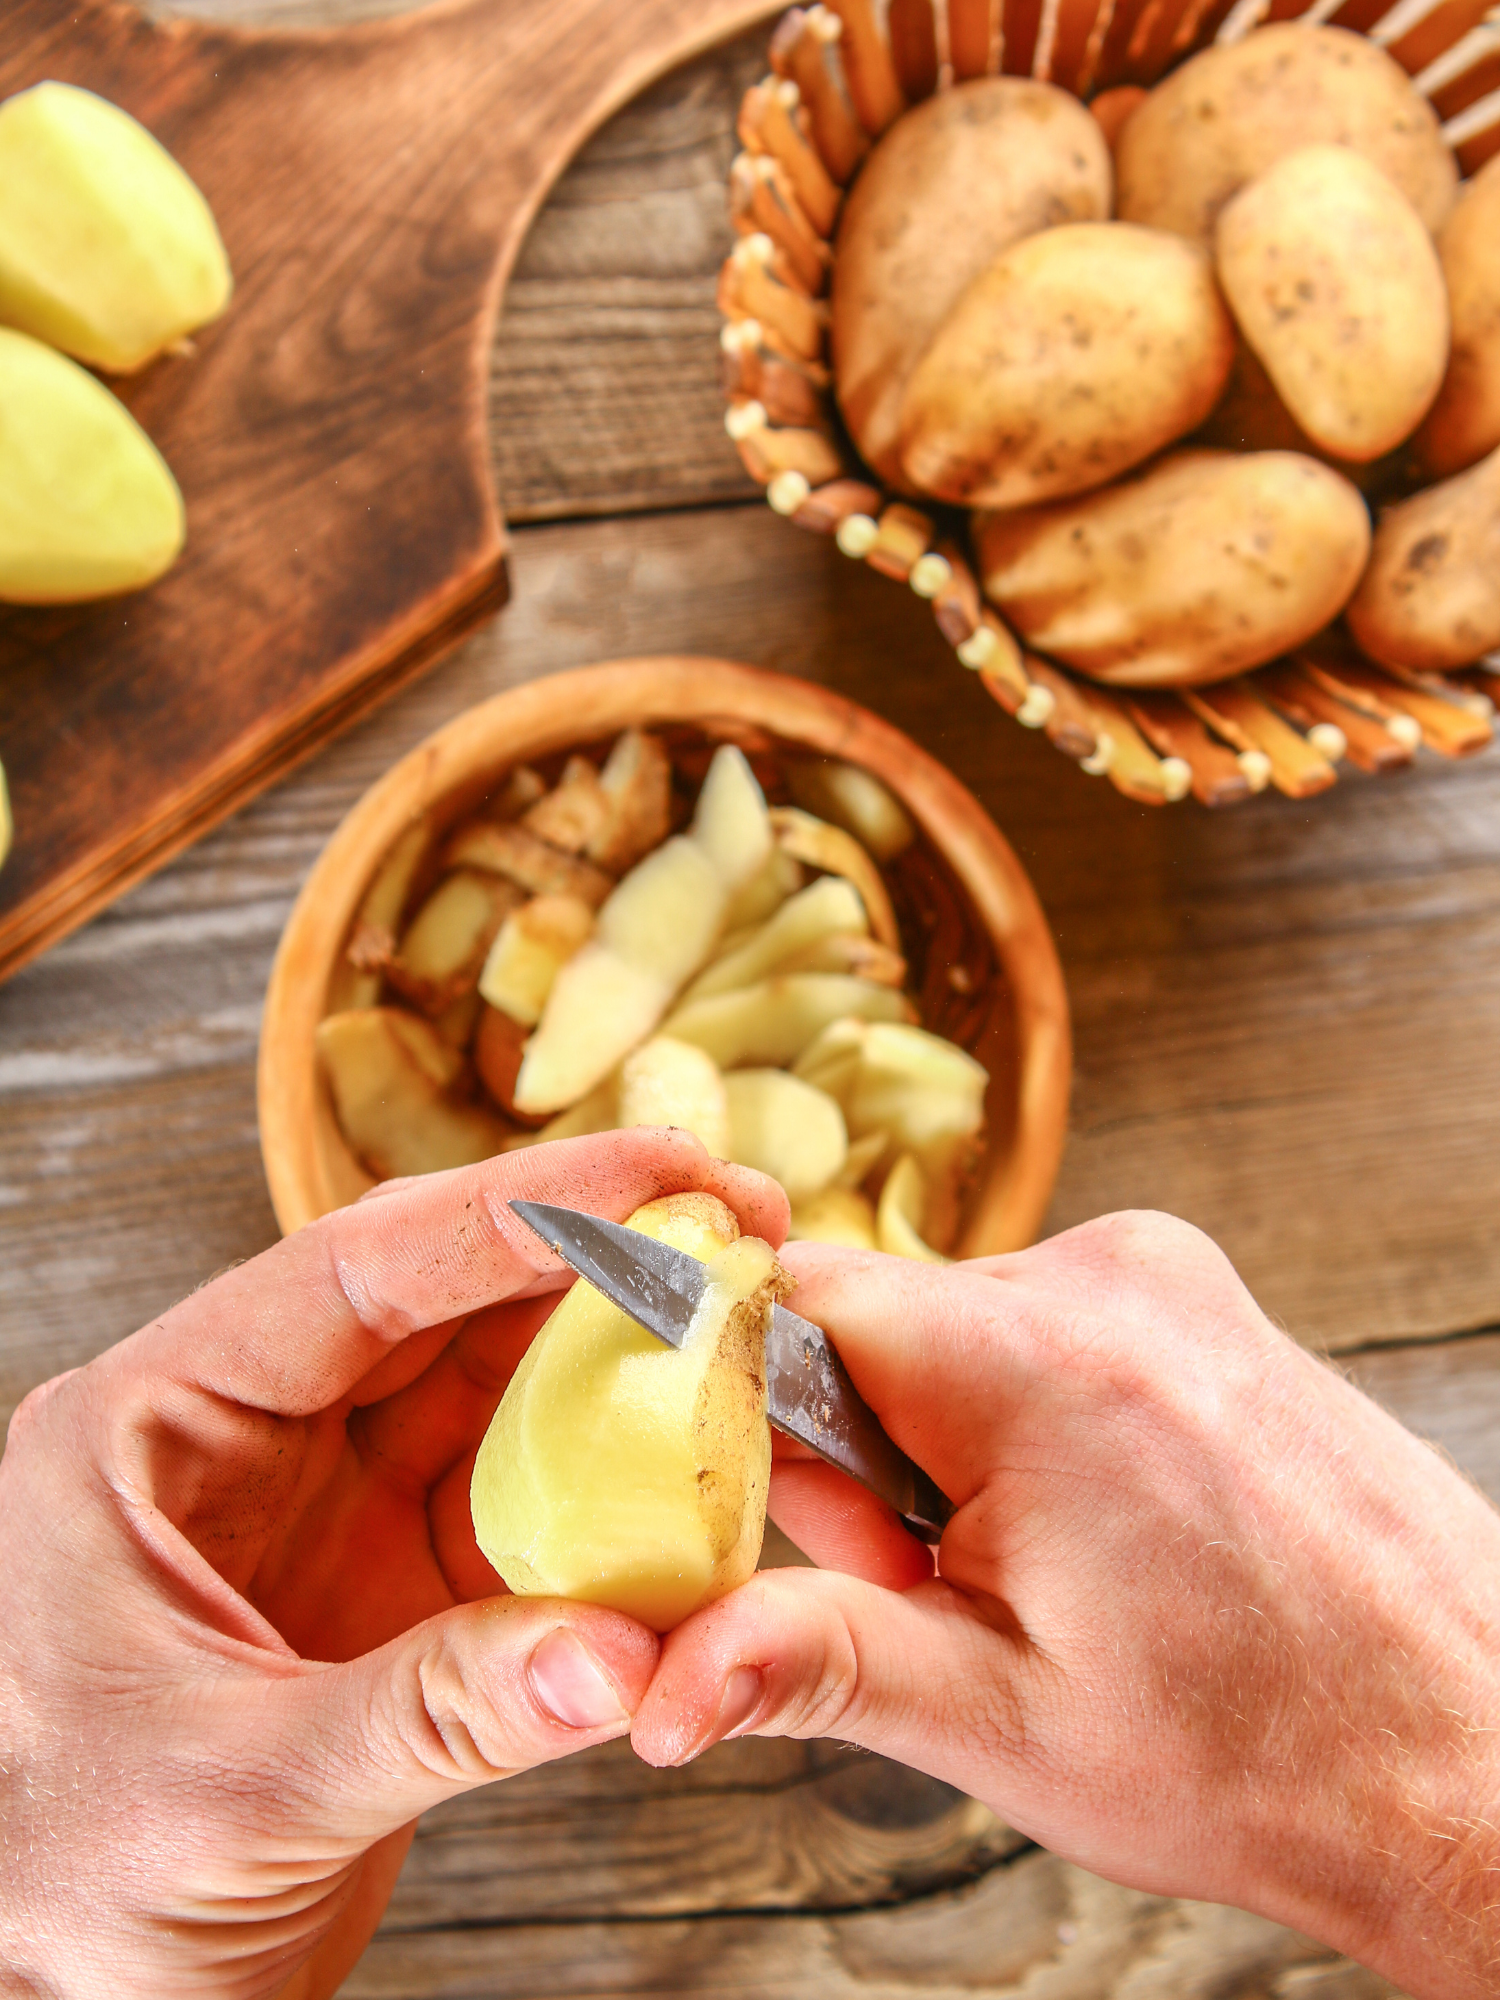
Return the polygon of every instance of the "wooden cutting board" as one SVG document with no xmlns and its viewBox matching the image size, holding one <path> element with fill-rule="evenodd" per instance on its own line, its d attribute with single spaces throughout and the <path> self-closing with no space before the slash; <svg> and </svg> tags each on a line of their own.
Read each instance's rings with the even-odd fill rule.
<svg viewBox="0 0 1500 2000">
<path fill-rule="evenodd" d="M 17 841 L 0 877 L 0 979 L 75 926 L 444 652 L 507 597 L 504 523 L 489 473 L 485 406 L 488 352 L 507 277 L 528 223 L 552 181 L 589 131 L 659 72 L 775 10 L 768 0 L 469 0 L 341 30 L 249 31 L 146 18 L 103 0 L 6 0 L 0 97 L 49 76 L 84 85 L 126 107 L 164 142 L 206 193 L 224 235 L 238 284 L 230 312 L 185 355 L 166 357 L 117 389 L 172 464 L 187 501 L 188 549 L 168 577 L 138 596 L 61 609 L 0 608 L 0 755 L 11 786 Z"/>
</svg>

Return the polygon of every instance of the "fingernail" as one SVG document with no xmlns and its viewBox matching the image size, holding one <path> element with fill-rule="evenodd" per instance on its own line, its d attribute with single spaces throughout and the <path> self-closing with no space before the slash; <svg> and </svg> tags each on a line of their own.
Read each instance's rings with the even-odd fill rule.
<svg viewBox="0 0 1500 2000">
<path fill-rule="evenodd" d="M 764 1688 L 764 1676 L 759 1668 L 742 1667 L 735 1670 L 726 1684 L 712 1731 L 715 1740 L 722 1741 L 731 1736 L 748 1721 L 760 1703 Z"/>
<path fill-rule="evenodd" d="M 626 1722 L 629 1718 L 613 1685 L 588 1648 L 568 1628 L 557 1628 L 539 1643 L 530 1657 L 529 1672 L 532 1687 L 540 1706 L 559 1721 L 573 1728 L 592 1729 Z"/>
</svg>

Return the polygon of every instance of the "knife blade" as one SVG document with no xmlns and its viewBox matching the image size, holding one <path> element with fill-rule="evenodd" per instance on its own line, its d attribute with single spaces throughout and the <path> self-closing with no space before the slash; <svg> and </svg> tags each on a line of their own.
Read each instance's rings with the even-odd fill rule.
<svg viewBox="0 0 1500 2000">
<path fill-rule="evenodd" d="M 918 1537 L 935 1544 L 954 1509 L 927 1474 L 894 1444 L 855 1387 L 822 1329 L 777 1303 L 770 1314 L 766 1342 L 769 1421 L 889 1502 Z M 563 1207 L 518 1200 L 508 1205 L 571 1268 L 652 1335 L 675 1348 L 682 1346 L 708 1283 L 707 1267 L 690 1255 L 616 1223 Z"/>
</svg>

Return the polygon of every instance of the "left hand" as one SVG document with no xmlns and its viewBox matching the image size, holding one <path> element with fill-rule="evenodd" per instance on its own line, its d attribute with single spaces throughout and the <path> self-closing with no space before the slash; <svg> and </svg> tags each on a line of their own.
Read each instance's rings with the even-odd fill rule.
<svg viewBox="0 0 1500 2000">
<path fill-rule="evenodd" d="M 787 1222 L 784 1196 L 760 1176 L 715 1162 L 684 1132 L 629 1131 L 519 1152 L 463 1171 L 389 1185 L 226 1274 L 96 1361 L 38 1388 L 15 1413 L 0 1474 L 0 1830 L 0 1993 L 137 2000 L 184 1992 L 214 2000 L 312 1999 L 335 1991 L 378 1923 L 420 1812 L 458 1792 L 625 1733 L 658 1657 L 653 1632 L 601 1606 L 511 1599 L 473 1540 L 467 1493 L 475 1452 L 517 1362 L 571 1275 L 506 1208 L 519 1195 L 621 1219 L 658 1194 L 702 1188 L 726 1200 L 747 1230 L 779 1244 Z"/>
</svg>

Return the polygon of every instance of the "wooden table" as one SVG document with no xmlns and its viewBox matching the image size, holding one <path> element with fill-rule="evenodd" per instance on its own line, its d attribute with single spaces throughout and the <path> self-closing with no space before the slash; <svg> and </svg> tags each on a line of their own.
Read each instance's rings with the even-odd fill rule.
<svg viewBox="0 0 1500 2000">
<path fill-rule="evenodd" d="M 986 803 L 1026 861 L 1056 928 L 1076 1014 L 1077 1072 L 1072 1127 L 1049 1230 L 1125 1204 L 1174 1209 L 1214 1234 L 1270 1311 L 1298 1338 L 1341 1353 L 1360 1381 L 1500 1497 L 1500 1037 L 1500 757 L 1347 784 L 1305 806 L 1270 797 L 1224 815 L 1133 807 L 1003 717 L 944 647 L 918 600 L 778 520 L 754 498 L 721 431 L 712 276 L 727 240 L 722 191 L 738 91 L 763 68 L 755 35 L 669 77 L 602 131 L 555 190 L 527 244 L 493 354 L 496 473 L 515 532 L 512 606 L 429 677 L 0 991 L 0 1421 L 32 1384 L 97 1352 L 216 1271 L 274 1240 L 256 1142 L 253 1071 L 260 1002 L 276 940 L 301 878 L 345 808 L 397 756 L 464 705 L 526 678 L 612 655 L 679 649 L 724 654 L 806 675 L 875 705 L 948 762 Z M 786 1999 L 1134 1999 L 1375 2000 L 1385 1983 L 1256 1918 L 1117 1890 L 1029 1846 L 970 1801 L 892 1765 L 835 1747 L 750 1742 L 720 1748 L 684 1774 L 650 1773 L 620 1745 L 462 1800 L 425 1820 L 380 1935 L 344 1990 L 353 1997 L 748 1994 Z M 301 1 L 262 8 L 262 18 L 311 18 Z"/>
</svg>

